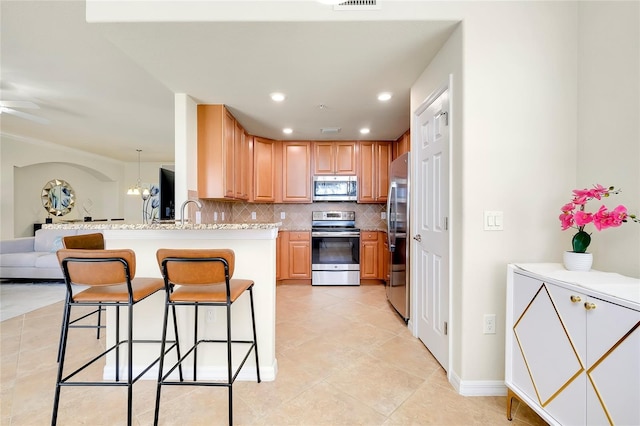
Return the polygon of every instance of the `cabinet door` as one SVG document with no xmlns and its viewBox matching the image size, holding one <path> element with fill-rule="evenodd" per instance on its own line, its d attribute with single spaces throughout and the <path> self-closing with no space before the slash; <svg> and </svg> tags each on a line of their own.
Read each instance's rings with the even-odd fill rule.
<svg viewBox="0 0 640 426">
<path fill-rule="evenodd" d="M 336 175 L 354 175 L 357 173 L 356 150 L 356 142 L 334 142 L 334 171 Z"/>
<path fill-rule="evenodd" d="M 205 199 L 221 199 L 225 197 L 224 178 L 224 161 L 223 136 L 223 127 L 224 107 L 221 105 L 198 105 L 197 110 L 197 128 L 198 173 L 198 197 Z"/>
<path fill-rule="evenodd" d="M 360 251 L 361 261 L 361 269 L 360 274 L 362 279 L 377 279 L 379 275 L 379 265 L 378 258 L 379 256 L 378 251 L 379 249 L 377 232 L 373 231 L 366 231 L 361 233 Z"/>
<path fill-rule="evenodd" d="M 588 378 L 586 391 L 587 425 L 613 424 L 618 425 L 640 425 L 640 410 L 637 405 L 640 400 L 640 312 L 635 310 L 595 298 L 590 297 L 586 300 L 589 310 L 585 309 L 587 336 L 587 373 Z"/>
<path fill-rule="evenodd" d="M 275 202 L 276 195 L 275 190 L 276 178 L 275 174 L 276 168 L 275 164 L 276 156 L 276 141 L 266 139 L 258 137 L 254 137 L 253 142 L 254 168 L 253 195 L 253 200 L 257 202 Z"/>
<path fill-rule="evenodd" d="M 248 200 L 248 183 L 251 176 L 251 172 L 248 149 L 248 140 L 242 127 L 237 121 L 235 121 L 234 132 L 234 198 L 242 200 Z"/>
<path fill-rule="evenodd" d="M 376 153 L 376 173 L 375 196 L 375 202 L 387 202 L 389 181 L 389 169 L 392 153 L 392 144 L 385 142 L 380 142 L 375 145 Z"/>
<path fill-rule="evenodd" d="M 235 177 L 234 167 L 235 151 L 235 118 L 224 108 L 223 129 L 223 134 L 224 170 L 224 185 L 225 197 L 234 198 L 236 194 L 234 185 Z"/>
<path fill-rule="evenodd" d="M 334 172 L 333 142 L 313 142 L 314 152 L 314 175 L 332 175 Z"/>
<path fill-rule="evenodd" d="M 310 232 L 289 232 L 289 244 L 288 248 L 289 252 L 289 265 L 288 278 L 293 279 L 311 279 L 311 257 L 310 236 Z"/>
<path fill-rule="evenodd" d="M 410 132 L 408 129 L 403 135 L 394 142 L 393 159 L 394 159 L 405 153 L 410 151 Z"/>
<path fill-rule="evenodd" d="M 358 202 L 365 203 L 370 203 L 375 202 L 375 179 L 374 175 L 375 171 L 375 146 L 374 142 L 359 142 L 359 166 L 358 189 Z"/>
<path fill-rule="evenodd" d="M 378 231 L 379 257 L 379 278 L 383 280 L 388 282 L 390 280 L 389 273 L 389 256 L 387 236 L 386 232 Z"/>
<path fill-rule="evenodd" d="M 288 232 L 280 231 L 278 234 L 276 241 L 276 280 L 287 279 L 288 277 Z"/>
<path fill-rule="evenodd" d="M 528 405 L 539 407 L 561 424 L 585 424 L 586 416 L 585 388 L 586 384 L 585 368 L 586 362 L 586 332 L 583 303 L 586 296 L 527 276 L 515 274 L 513 286 L 513 316 L 507 331 L 512 336 L 511 343 L 511 379 L 507 381 L 507 385 L 514 386 L 529 398 Z"/>
<path fill-rule="evenodd" d="M 282 162 L 283 166 L 282 175 L 282 201 L 286 203 L 311 203 L 311 181 L 312 177 L 311 166 L 311 146 L 310 142 L 282 142 L 283 153 Z"/>
<path fill-rule="evenodd" d="M 386 202 L 389 181 L 388 176 L 392 150 L 392 145 L 388 142 L 360 142 L 358 147 L 359 151 L 359 163 L 358 202 L 363 203 L 382 203 Z"/>
</svg>

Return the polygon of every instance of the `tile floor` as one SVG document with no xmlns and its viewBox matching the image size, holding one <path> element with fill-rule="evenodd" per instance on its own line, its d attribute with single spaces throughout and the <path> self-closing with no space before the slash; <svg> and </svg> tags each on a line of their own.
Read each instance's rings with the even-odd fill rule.
<svg viewBox="0 0 640 426">
<path fill-rule="evenodd" d="M 525 405 L 516 403 L 512 423 L 505 419 L 505 397 L 461 397 L 446 380 L 446 374 L 418 339 L 413 338 L 404 324 L 386 302 L 383 286 L 337 287 L 315 287 L 299 285 L 277 286 L 276 347 L 279 371 L 274 382 L 237 382 L 234 386 L 234 423 L 249 425 L 545 425 L 543 421 Z M 56 355 L 62 304 L 58 302 L 0 323 L 0 425 L 50 425 L 56 370 Z M 226 388 L 167 387 L 163 392 L 160 424 L 167 425 L 226 424 Z M 126 388 L 63 388 L 58 425 L 102 424 L 107 425 L 123 424 L 126 413 Z M 134 425 L 153 424 L 154 381 L 140 381 L 134 387 Z M 104 345 L 90 330 L 76 330 L 77 336 L 70 341 L 70 352 L 83 355 Z M 89 373 L 99 379 L 102 370 L 99 366 Z"/>
</svg>

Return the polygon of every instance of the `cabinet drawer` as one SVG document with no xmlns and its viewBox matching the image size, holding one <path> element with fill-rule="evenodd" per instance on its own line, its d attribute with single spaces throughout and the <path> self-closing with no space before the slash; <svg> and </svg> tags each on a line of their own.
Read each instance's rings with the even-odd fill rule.
<svg viewBox="0 0 640 426">
<path fill-rule="evenodd" d="M 292 231 L 290 232 L 289 233 L 289 240 L 292 241 L 310 241 L 310 232 L 306 231 Z"/>
<path fill-rule="evenodd" d="M 376 241 L 378 238 L 378 233 L 375 231 L 362 231 L 360 236 L 362 241 Z"/>
</svg>

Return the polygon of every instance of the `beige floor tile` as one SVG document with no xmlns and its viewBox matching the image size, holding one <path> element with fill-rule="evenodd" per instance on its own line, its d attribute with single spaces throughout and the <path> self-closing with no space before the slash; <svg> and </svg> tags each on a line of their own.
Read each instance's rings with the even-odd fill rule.
<svg viewBox="0 0 640 426">
<path fill-rule="evenodd" d="M 271 382 L 235 382 L 233 403 L 234 424 L 243 425 L 488 425 L 535 426 L 544 424 L 535 413 L 523 404 L 514 405 L 514 422 L 506 422 L 505 397 L 463 397 L 457 394 L 447 380 L 446 374 L 422 343 L 411 334 L 403 321 L 386 301 L 383 286 L 337 287 L 314 287 L 307 285 L 277 286 L 276 351 L 279 371 L 276 380 Z M 58 302 L 25 314 L 0 322 L 0 425 L 14 426 L 50 424 L 57 369 L 56 359 L 63 304 Z M 165 386 L 162 390 L 160 425 L 227 425 L 227 389 L 219 387 Z M 61 391 L 59 425 L 125 425 L 127 396 L 125 387 L 65 387 Z M 97 340 L 93 329 L 77 329 L 70 332 L 65 367 L 66 373 L 105 348 L 105 337 Z M 133 386 L 133 425 L 152 425 L 156 394 L 155 380 L 141 380 Z M 104 361 L 100 360 L 80 375 L 87 380 L 102 380 Z M 89 324 L 96 323 L 93 317 L 84 321 Z"/>
</svg>

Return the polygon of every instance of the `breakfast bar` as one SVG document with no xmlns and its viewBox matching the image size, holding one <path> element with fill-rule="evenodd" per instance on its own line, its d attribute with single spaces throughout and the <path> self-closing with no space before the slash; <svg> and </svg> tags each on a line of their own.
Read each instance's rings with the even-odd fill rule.
<svg viewBox="0 0 640 426">
<path fill-rule="evenodd" d="M 136 277 L 162 277 L 156 258 L 156 251 L 161 248 L 191 249 L 206 248 L 226 248 L 235 251 L 235 271 L 233 277 L 253 280 L 256 322 L 261 380 L 273 381 L 277 373 L 277 362 L 275 356 L 275 305 L 276 240 L 280 223 L 218 224 L 184 224 L 174 223 L 142 224 L 78 223 L 48 224 L 43 228 L 93 230 L 104 233 L 105 249 L 132 249 L 136 255 Z M 160 339 L 165 297 L 164 292 L 158 292 L 141 302 L 134 311 L 134 339 Z M 222 347 L 204 347 L 198 354 L 198 377 L 214 380 L 226 378 L 226 350 Z M 225 334 L 226 318 L 223 308 L 208 308 L 199 310 L 199 335 L 204 338 L 219 338 Z M 243 295 L 232 308 L 232 331 L 234 338 L 242 339 L 251 336 L 251 326 L 248 295 Z M 141 371 L 159 355 L 159 345 L 137 345 L 134 349 L 134 374 Z M 186 345 L 193 340 L 193 310 L 177 309 L 177 316 L 180 338 Z M 251 357 L 238 376 L 237 380 L 255 380 L 255 363 Z M 107 313 L 107 346 L 115 341 L 115 318 L 111 308 Z M 115 355 L 108 354 L 103 375 L 105 379 L 113 379 L 115 375 Z M 157 380 L 157 369 L 153 368 L 143 378 Z M 121 335 L 125 333 L 127 325 L 126 316 L 121 313 Z M 241 353 L 237 350 L 239 363 Z"/>
</svg>

